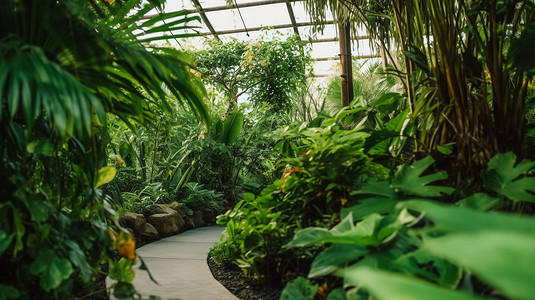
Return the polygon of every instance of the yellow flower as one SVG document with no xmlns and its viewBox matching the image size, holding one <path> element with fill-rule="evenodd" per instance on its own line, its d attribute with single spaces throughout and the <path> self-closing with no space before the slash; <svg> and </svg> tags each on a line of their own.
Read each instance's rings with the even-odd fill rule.
<svg viewBox="0 0 535 300">
<path fill-rule="evenodd" d="M 268 64 L 267 63 L 266 61 L 261 61 L 261 63 L 260 63 L 262 67 L 264 67 Z"/>
<path fill-rule="evenodd" d="M 201 78 L 202 74 L 196 70 L 194 69 L 190 69 L 190 71 L 195 77 L 200 78 Z"/>
<path fill-rule="evenodd" d="M 115 0 L 103 0 L 106 2 L 111 5 L 112 4 L 113 4 Z"/>
<path fill-rule="evenodd" d="M 168 174 L 169 172 L 169 176 L 172 176 L 172 170 L 169 170 Z"/>
<path fill-rule="evenodd" d="M 252 52 L 249 52 L 247 58 L 248 62 L 251 62 L 253 57 L 254 57 L 255 53 L 254 55 L 254 52 L 250 51 Z"/>
<path fill-rule="evenodd" d="M 120 155 L 115 155 L 116 165 L 116 166 L 121 167 L 125 166 L 125 162 L 121 157 Z"/>
<path fill-rule="evenodd" d="M 260 47 L 261 45 L 260 41 L 259 43 L 258 41 L 256 44 L 256 47 Z"/>
</svg>

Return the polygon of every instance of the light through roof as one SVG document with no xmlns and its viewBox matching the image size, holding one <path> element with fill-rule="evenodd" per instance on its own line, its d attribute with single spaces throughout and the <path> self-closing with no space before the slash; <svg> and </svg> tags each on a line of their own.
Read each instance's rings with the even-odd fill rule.
<svg viewBox="0 0 535 300">
<path fill-rule="evenodd" d="M 339 62 L 338 56 L 340 49 L 338 39 L 337 25 L 332 22 L 325 25 L 323 32 L 315 32 L 310 24 L 310 17 L 306 14 L 303 2 L 298 0 L 236 0 L 237 8 L 233 4 L 230 8 L 224 0 L 168 0 L 165 7 L 166 12 L 187 9 L 196 14 L 204 14 L 206 22 L 199 24 L 189 24 L 200 26 L 197 31 L 202 33 L 203 37 L 197 37 L 180 40 L 181 46 L 198 47 L 202 46 L 204 39 L 218 38 L 223 41 L 233 38 L 240 40 L 256 39 L 261 36 L 268 37 L 276 31 L 286 35 L 294 34 L 296 28 L 302 40 L 310 42 L 311 56 L 316 60 L 313 67 L 317 76 L 335 75 L 338 71 L 336 67 Z M 364 39 L 353 42 L 352 53 L 354 57 L 366 59 L 379 56 L 369 48 L 369 40 Z M 357 34 L 363 37 L 366 32 L 362 31 Z M 333 20 L 332 16 L 326 16 L 328 20 Z M 195 2 L 201 5 L 195 8 Z M 292 22 L 292 13 L 295 18 Z"/>
</svg>

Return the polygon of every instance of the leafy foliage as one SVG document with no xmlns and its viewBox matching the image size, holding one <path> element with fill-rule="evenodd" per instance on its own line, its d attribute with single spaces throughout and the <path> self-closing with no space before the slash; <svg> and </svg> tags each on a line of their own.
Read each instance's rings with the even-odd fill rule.
<svg viewBox="0 0 535 300">
<path fill-rule="evenodd" d="M 533 77 L 533 63 L 528 54 L 533 45 L 533 24 L 535 7 L 531 1 L 441 1 L 437 0 L 383 1 L 307 0 L 305 6 L 315 22 L 322 24 L 329 9 L 344 24 L 358 32 L 363 27 L 376 43 L 391 65 L 391 71 L 402 79 L 411 120 L 415 127 L 414 137 L 419 141 L 416 148 L 434 156 L 444 168 L 451 169 L 450 175 L 456 174 L 455 182 L 476 177 L 494 155 L 511 151 L 522 157 L 524 150 L 526 103 L 528 99 L 528 86 Z"/>
<path fill-rule="evenodd" d="M 223 210 L 223 194 L 210 190 L 204 189 L 202 184 L 199 184 L 194 182 L 190 182 L 184 185 L 184 190 L 179 197 L 183 203 L 187 206 L 187 213 L 191 215 L 194 211 L 207 209 L 211 209 L 218 213 Z"/>
<path fill-rule="evenodd" d="M 227 226 L 226 235 L 217 247 L 217 251 L 230 253 L 233 259 L 245 272 L 249 276 L 259 281 L 274 280 L 285 274 L 300 273 L 307 264 L 307 254 L 280 249 L 292 236 L 296 229 L 321 224 L 328 227 L 336 223 L 340 210 L 347 202 L 351 191 L 357 189 L 371 178 L 385 176 L 385 171 L 381 166 L 371 162 L 363 151 L 366 134 L 357 129 L 353 130 L 342 130 L 332 122 L 326 121 L 324 127 L 311 127 L 296 133 L 295 137 L 301 139 L 301 145 L 296 149 L 303 149 L 305 153 L 285 160 L 288 166 L 282 178 L 276 181 L 265 189 L 256 197 L 252 194 L 244 194 L 244 199 L 235 208 L 219 218 L 218 223 Z"/>
<path fill-rule="evenodd" d="M 260 107 L 267 102 L 274 112 L 287 109 L 292 99 L 305 84 L 307 68 L 310 58 L 306 53 L 304 44 L 296 37 L 290 36 L 285 42 L 277 39 L 269 40 L 261 39 L 254 42 L 250 42 L 234 40 L 224 43 L 214 40 L 208 42 L 204 49 L 192 52 L 200 76 L 209 84 L 215 87 L 224 93 L 228 104 L 226 114 L 232 113 L 236 110 L 239 97 L 245 94 L 249 94 L 249 101 Z"/>
<path fill-rule="evenodd" d="M 527 299 L 534 293 L 530 279 L 534 274 L 530 265 L 533 258 L 529 245 L 533 244 L 533 218 L 523 217 L 494 212 L 485 212 L 489 204 L 483 200 L 484 210 L 438 204 L 428 200 L 405 200 L 419 196 L 428 198 L 441 195 L 432 189 L 423 192 L 426 188 L 412 189 L 409 184 L 399 199 L 394 189 L 385 184 L 374 183 L 358 192 L 371 198 L 363 199 L 365 205 L 359 204 L 347 210 L 345 219 L 330 229 L 319 227 L 311 227 L 299 230 L 286 248 L 327 246 L 317 254 L 307 277 L 321 280 L 322 276 L 333 274 L 343 277 L 348 300 L 358 294 L 362 296 L 362 289 L 378 299 L 402 298 L 413 299 L 426 299 L 432 296 L 438 299 L 482 299 L 490 294 L 502 294 L 510 298 Z M 511 152 L 495 156 L 482 176 L 486 187 L 495 177 L 485 177 L 487 173 L 507 175 L 512 181 L 534 167 L 531 162 L 523 161 L 513 172 L 514 156 Z M 402 165 L 391 181 L 400 183 L 409 180 L 428 184 L 426 178 L 444 179 L 437 173 L 418 177 L 433 162 L 428 157 L 414 163 L 413 169 Z M 390 198 L 388 209 L 376 203 Z M 442 192 L 452 193 L 452 188 L 445 188 Z M 353 213 L 360 214 L 358 219 L 353 219 Z M 481 287 L 479 280 L 489 285 Z M 466 198 L 458 202 L 466 205 Z M 287 285 L 288 292 L 295 287 Z M 510 198 L 502 201 L 515 201 Z"/>
<path fill-rule="evenodd" d="M 535 162 L 531 162 L 524 160 L 517 164 L 516 163 L 516 155 L 511 152 L 509 152 L 495 157 L 488 163 L 488 170 L 483 175 L 486 188 L 495 192 L 512 200 L 519 201 L 526 201 L 535 202 L 535 178 L 529 177 L 520 177 L 525 173 L 535 167 Z"/>
<path fill-rule="evenodd" d="M 0 191 L 0 288 L 2 297 L 19 297 L 25 299 L 60 299 L 84 297 L 94 289 L 93 281 L 104 275 L 103 264 L 110 264 L 110 270 L 115 268 L 115 251 L 128 262 L 120 262 L 122 275 L 129 273 L 136 259 L 134 242 L 114 221 L 117 217 L 108 188 L 116 174 L 116 169 L 107 165 L 106 145 L 108 141 L 107 112 L 123 120 L 133 128 L 131 121 L 149 120 L 153 117 L 152 107 L 167 109 L 169 96 L 186 105 L 201 118 L 208 119 L 203 99 L 205 92 L 201 82 L 191 74 L 189 61 L 182 53 L 170 49 L 147 46 L 154 39 L 144 34 L 164 32 L 172 26 L 194 20 L 185 16 L 185 12 L 163 14 L 147 19 L 142 19 L 148 11 L 161 8 L 162 1 L 143 2 L 138 0 L 118 1 L 61 1 L 9 0 L 0 2 L 0 128 L 0 173 L 5 180 Z M 123 289 L 131 297 L 135 292 L 131 278 L 117 278 L 116 295 Z M 160 24 L 171 17 L 179 19 L 164 25 Z M 147 31 L 137 31 L 138 25 L 143 26 Z"/>
</svg>

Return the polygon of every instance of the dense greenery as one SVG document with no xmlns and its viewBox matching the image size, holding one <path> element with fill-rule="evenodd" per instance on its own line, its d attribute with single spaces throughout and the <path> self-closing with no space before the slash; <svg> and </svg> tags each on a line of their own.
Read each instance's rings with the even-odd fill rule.
<svg viewBox="0 0 535 300">
<path fill-rule="evenodd" d="M 267 103 L 271 111 L 287 111 L 291 104 L 306 84 L 306 75 L 311 59 L 304 43 L 296 36 L 290 36 L 283 40 L 279 37 L 262 38 L 253 42 L 233 40 L 225 43 L 215 40 L 206 43 L 205 48 L 192 52 L 199 74 L 205 82 L 215 87 L 224 94 L 228 105 L 226 115 L 237 110 L 238 98 L 243 95 L 248 95 L 248 101 L 260 107 Z"/>
<path fill-rule="evenodd" d="M 133 239 L 117 220 L 122 211 L 144 212 L 146 206 L 156 203 L 183 202 L 186 214 L 208 209 L 222 214 L 217 222 L 227 228 L 222 238 L 210 251 L 216 262 L 238 265 L 249 279 L 258 284 L 273 282 L 287 284 L 281 299 L 471 299 L 494 298 L 529 299 L 535 295 L 533 241 L 535 186 L 533 157 L 535 121 L 532 48 L 535 8 L 532 1 L 419 1 L 305 0 L 312 17 L 320 24 L 327 8 L 349 26 L 364 25 L 391 62 L 386 70 L 373 63 L 360 64 L 354 71 L 355 100 L 347 107 L 339 107 L 339 79 L 333 79 L 326 91 L 312 93 L 307 47 L 295 37 L 207 43 L 205 49 L 182 51 L 153 44 L 161 40 L 186 37 L 180 33 L 162 36 L 166 32 L 185 28 L 198 17 L 189 17 L 186 11 L 162 13 L 163 0 L 66 1 L 8 0 L 0 3 L 0 173 L 4 178 L 0 198 L 0 298 L 80 299 L 94 293 L 93 281 L 107 274 L 113 279 L 116 298 L 134 297 L 132 265 L 136 262 Z"/>
<path fill-rule="evenodd" d="M 179 17 L 174 26 L 179 26 L 191 20 L 184 12 L 161 14 L 151 19 L 141 20 L 146 13 L 162 5 L 162 1 L 150 1 L 144 5 L 141 1 L 7 1 L 0 3 L 0 117 L 1 173 L 3 177 L 0 208 L 0 298 L 47 299 L 77 299 L 94 292 L 93 281 L 105 275 L 103 267 L 109 266 L 110 276 L 116 280 L 115 293 L 117 297 L 129 297 L 134 294 L 132 265 L 136 260 L 132 238 L 115 222 L 118 216 L 111 205 L 111 198 L 105 186 L 114 178 L 116 170 L 107 164 L 106 145 L 108 141 L 107 113 L 132 125 L 132 121 L 146 121 L 154 118 L 152 107 L 168 108 L 168 96 L 188 106 L 192 112 L 208 121 L 208 115 L 203 101 L 204 87 L 190 72 L 189 63 L 183 54 L 175 50 L 155 47 L 147 48 L 148 43 L 161 38 L 147 37 L 146 33 L 168 31 L 169 25 L 153 26 L 170 17 Z M 124 258 L 117 262 L 114 258 L 114 250 Z M 139 27 L 151 29 L 140 33 Z"/>
<path fill-rule="evenodd" d="M 282 178 L 256 196 L 244 195 L 244 201 L 218 220 L 227 227 L 227 235 L 212 250 L 213 256 L 224 262 L 234 262 L 255 280 L 275 279 L 283 282 L 300 275 L 288 284 L 280 299 L 481 299 L 486 296 L 528 300 L 534 292 L 530 279 L 535 275 L 523 262 L 533 262 L 534 256 L 530 253 L 533 206 L 535 199 L 533 172 L 535 164 L 521 158 L 533 151 L 531 144 L 524 142 L 532 122 L 524 116 L 532 113 L 532 64 L 520 59 L 534 45 L 528 41 L 535 11 L 531 1 L 499 1 L 487 3 L 475 1 L 320 1 L 308 0 L 309 12 L 320 22 L 326 9 L 331 8 L 342 21 L 355 26 L 364 25 L 388 55 L 392 64 L 386 72 L 398 77 L 400 81 L 392 81 L 384 76 L 356 76 L 358 87 L 377 87 L 377 94 L 361 88 L 355 95 L 356 99 L 348 108 L 329 107 L 334 119 L 318 118 L 302 125 L 292 125 L 275 133 L 280 140 L 275 149 L 288 157 L 301 153 L 308 154 L 284 160 L 288 168 Z M 342 145 L 329 145 L 329 160 L 342 168 L 329 168 L 329 177 L 308 162 L 323 163 L 320 158 L 311 154 L 321 150 L 326 137 L 336 136 L 341 128 L 351 137 L 343 142 L 353 150 L 349 153 L 361 153 L 368 163 L 353 171 Z M 336 93 L 328 92 L 328 97 L 336 99 Z M 395 89 L 396 83 L 402 84 L 402 90 Z M 350 135 L 352 131 L 360 132 L 358 137 Z M 391 172 L 377 172 L 384 167 Z M 399 49 L 399 57 L 392 54 Z M 364 84 L 367 78 L 372 84 Z"/>
<path fill-rule="evenodd" d="M 528 59 L 532 46 L 532 35 L 535 7 L 532 1 L 510 0 L 505 1 L 425 0 L 398 1 L 340 0 L 306 0 L 307 9 L 314 19 L 321 23 L 329 7 L 342 23 L 354 28 L 364 26 L 392 64 L 392 72 L 398 73 L 402 80 L 412 120 L 418 129 L 413 133 L 420 151 L 436 156 L 439 164 L 446 168 L 451 168 L 450 174 L 457 183 L 465 178 L 477 176 L 494 154 L 512 151 L 522 158 L 526 150 L 525 145 L 526 121 L 525 117 L 529 83 L 532 78 L 533 61 Z M 444 153 L 444 147 L 454 149 Z"/>
</svg>

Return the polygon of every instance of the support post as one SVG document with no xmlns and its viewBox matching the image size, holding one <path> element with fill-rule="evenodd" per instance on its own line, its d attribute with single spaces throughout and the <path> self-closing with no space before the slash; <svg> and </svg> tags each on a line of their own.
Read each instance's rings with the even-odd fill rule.
<svg viewBox="0 0 535 300">
<path fill-rule="evenodd" d="M 340 56 L 341 69 L 342 107 L 348 106 L 353 99 L 353 88 L 352 65 L 351 42 L 350 31 L 350 27 L 347 25 L 343 25 L 339 22 L 338 27 L 339 34 Z"/>
</svg>

